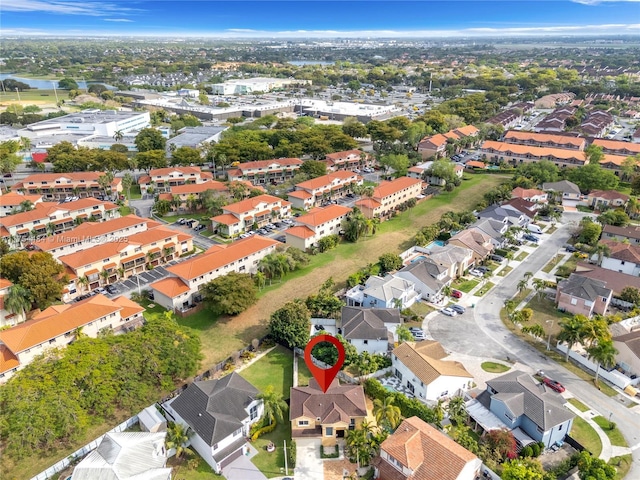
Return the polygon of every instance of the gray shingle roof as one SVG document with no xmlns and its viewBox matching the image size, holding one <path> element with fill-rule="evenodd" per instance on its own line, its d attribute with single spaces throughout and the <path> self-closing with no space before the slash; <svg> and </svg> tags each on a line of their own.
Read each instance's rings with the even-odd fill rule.
<svg viewBox="0 0 640 480">
<path fill-rule="evenodd" d="M 574 414 L 563 406 L 565 402 L 562 396 L 543 384 L 536 382 L 532 376 L 521 371 L 516 370 L 486 382 L 488 386 L 497 392 L 491 396 L 492 401 L 494 397 L 506 403 L 510 407 L 520 412 L 545 431 L 550 429 L 573 418 Z"/>
<path fill-rule="evenodd" d="M 172 402 L 171 406 L 208 445 L 213 445 L 242 427 L 242 420 L 248 417 L 248 405 L 254 401 L 260 392 L 243 378 L 235 372 L 218 380 L 194 382 Z"/>
<path fill-rule="evenodd" d="M 557 191 L 565 193 L 581 194 L 579 187 L 574 183 L 566 180 L 562 180 L 557 182 L 550 182 L 542 184 L 542 189 L 546 191 Z"/>
<path fill-rule="evenodd" d="M 374 309 L 354 307 L 343 307 L 341 315 L 342 321 L 342 334 L 347 339 L 387 339 L 388 333 L 385 323 L 395 323 L 400 324 L 400 313 L 398 309 Z"/>
<path fill-rule="evenodd" d="M 439 277 L 448 271 L 446 267 L 440 265 L 435 261 L 429 258 L 423 260 L 414 262 L 402 268 L 401 272 L 410 274 L 437 293 L 441 288 L 450 281 L 449 275 L 445 275 L 442 279 L 437 278 Z"/>
<path fill-rule="evenodd" d="M 606 283 L 602 281 L 597 280 L 587 277 L 575 274 L 571 274 L 568 280 L 559 281 L 558 287 L 562 293 L 586 300 L 594 301 L 599 297 L 609 297 L 613 291 L 606 287 Z"/>
</svg>

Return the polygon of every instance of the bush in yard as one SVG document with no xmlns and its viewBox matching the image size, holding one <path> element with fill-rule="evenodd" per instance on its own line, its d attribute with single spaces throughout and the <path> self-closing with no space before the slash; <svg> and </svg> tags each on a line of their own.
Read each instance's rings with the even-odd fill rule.
<svg viewBox="0 0 640 480">
<path fill-rule="evenodd" d="M 520 452 L 520 456 L 523 457 L 532 457 L 533 455 L 533 451 L 531 446 L 525 446 Z"/>
<path fill-rule="evenodd" d="M 291 468 L 295 468 L 296 464 L 297 456 L 297 447 L 296 440 L 292 439 L 290 444 L 288 453 L 289 467 Z"/>
<path fill-rule="evenodd" d="M 540 455 L 541 451 L 540 446 L 536 443 L 534 443 L 529 446 L 530 447 L 532 451 L 532 455 L 533 457 L 537 457 Z"/>
<path fill-rule="evenodd" d="M 394 405 L 399 407 L 403 417 L 408 418 L 412 416 L 417 416 L 426 422 L 434 425 L 439 428 L 441 428 L 435 411 L 416 399 L 410 399 L 403 394 L 395 393 L 391 393 L 384 388 L 378 380 L 371 378 L 364 381 L 364 388 L 365 392 L 369 397 L 383 401 L 386 397 L 390 396 L 394 398 Z"/>
<path fill-rule="evenodd" d="M 383 275 L 389 272 L 400 269 L 402 266 L 402 260 L 400 256 L 396 254 L 392 253 L 385 253 L 379 257 L 378 262 L 380 266 L 380 274 Z"/>
<path fill-rule="evenodd" d="M 276 426 L 277 426 L 277 422 L 274 421 L 271 425 L 267 425 L 263 427 L 256 430 L 251 436 L 251 440 L 254 441 L 258 439 L 261 436 L 265 434 L 270 433 L 275 430 Z"/>
<path fill-rule="evenodd" d="M 304 302 L 298 299 L 287 303 L 281 308 L 271 315 L 269 326 L 271 336 L 275 341 L 284 345 L 291 349 L 295 347 L 304 348 L 309 341 L 310 337 L 310 322 L 311 314 Z"/>
</svg>

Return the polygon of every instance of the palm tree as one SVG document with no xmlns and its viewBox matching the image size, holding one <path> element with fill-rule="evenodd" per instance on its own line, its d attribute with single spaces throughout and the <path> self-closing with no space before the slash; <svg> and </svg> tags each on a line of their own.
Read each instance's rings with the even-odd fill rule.
<svg viewBox="0 0 640 480">
<path fill-rule="evenodd" d="M 109 273 L 107 270 L 102 270 L 100 273 L 101 278 L 102 277 L 104 285 L 108 283 Z"/>
<path fill-rule="evenodd" d="M 537 278 L 533 280 L 533 285 L 536 292 L 539 297 L 542 297 L 543 292 L 547 285 L 545 280 Z"/>
<path fill-rule="evenodd" d="M 254 274 L 254 280 L 260 291 L 264 287 L 266 283 L 266 278 L 265 274 L 261 271 L 259 271 Z"/>
<path fill-rule="evenodd" d="M 596 363 L 596 371 L 595 380 L 597 383 L 598 379 L 600 366 L 607 368 L 610 368 L 616 364 L 615 355 L 619 352 L 614 348 L 613 341 L 609 339 L 610 340 L 601 340 L 594 343 L 586 349 L 588 357 Z"/>
<path fill-rule="evenodd" d="M 97 181 L 99 185 L 103 190 L 105 194 L 105 196 L 109 196 L 111 192 L 111 186 L 114 179 L 114 176 L 112 172 L 106 172 L 106 173 L 98 177 Z"/>
<path fill-rule="evenodd" d="M 524 273 L 524 279 L 528 280 L 527 281 L 533 277 L 533 273 L 529 271 L 528 271 Z"/>
<path fill-rule="evenodd" d="M 393 431 L 399 424 L 401 420 L 401 412 L 399 407 L 393 404 L 394 402 L 394 397 L 388 396 L 383 399 L 385 400 L 375 399 L 374 403 L 373 413 L 379 426 L 389 431 Z"/>
<path fill-rule="evenodd" d="M 611 255 L 611 251 L 610 247 L 606 244 L 602 243 L 598 243 L 595 249 L 595 253 L 596 253 L 598 257 L 597 264 L 599 266 L 601 266 L 603 258 L 603 257 L 607 257 Z"/>
<path fill-rule="evenodd" d="M 518 282 L 517 287 L 518 292 L 520 293 L 525 290 L 528 286 L 528 281 L 527 279 L 523 279 Z"/>
<path fill-rule="evenodd" d="M 123 177 L 122 180 L 122 184 L 123 190 L 124 188 L 127 193 L 127 199 L 130 199 L 131 194 L 130 192 L 131 186 L 132 186 L 134 182 L 133 178 L 131 174 L 127 172 Z"/>
<path fill-rule="evenodd" d="M 182 424 L 170 422 L 167 429 L 166 444 L 167 450 L 174 449 L 176 450 L 176 458 L 179 459 L 185 455 L 193 455 L 193 451 L 187 446 L 192 433 L 188 427 L 185 428 Z"/>
<path fill-rule="evenodd" d="M 25 212 L 33 210 L 33 203 L 29 200 L 25 200 L 20 203 L 20 210 L 21 212 Z"/>
<path fill-rule="evenodd" d="M 4 304 L 7 311 L 24 318 L 27 311 L 30 311 L 32 304 L 32 295 L 27 289 L 18 284 L 14 284 L 10 289 L 4 300 Z"/>
<path fill-rule="evenodd" d="M 511 318 L 517 306 L 514 299 L 509 299 L 505 301 L 503 305 L 506 311 L 509 318 Z"/>
<path fill-rule="evenodd" d="M 256 398 L 263 400 L 264 414 L 263 414 L 269 421 L 270 426 L 276 419 L 283 422 L 284 414 L 287 408 L 286 402 L 282 399 L 282 395 L 276 391 L 272 385 L 270 385 L 265 388 L 264 392 L 259 394 Z"/>
<path fill-rule="evenodd" d="M 567 349 L 565 359 L 567 363 L 569 360 L 569 354 L 572 347 L 575 344 L 583 340 L 585 324 L 589 321 L 587 317 L 583 315 L 576 314 L 569 318 L 560 321 L 559 324 L 561 330 L 556 339 L 567 344 Z"/>
<path fill-rule="evenodd" d="M 449 415 L 450 419 L 454 420 L 457 426 L 463 423 L 467 417 L 467 415 L 464 398 L 460 396 L 452 397 L 447 406 L 447 411 Z"/>
<path fill-rule="evenodd" d="M 124 135 L 122 131 L 120 130 L 116 130 L 113 136 L 113 137 L 116 142 L 120 142 L 123 139 Z"/>
<path fill-rule="evenodd" d="M 83 289 L 84 291 L 84 287 L 88 287 L 89 283 L 89 281 L 87 277 L 85 276 L 83 276 L 78 278 L 76 283 L 81 287 L 81 294 Z"/>
</svg>

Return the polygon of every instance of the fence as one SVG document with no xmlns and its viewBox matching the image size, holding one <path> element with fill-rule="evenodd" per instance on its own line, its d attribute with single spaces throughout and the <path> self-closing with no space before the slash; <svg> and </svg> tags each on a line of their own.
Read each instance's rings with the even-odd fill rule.
<svg viewBox="0 0 640 480">
<path fill-rule="evenodd" d="M 616 370 L 608 371 L 601 367 L 598 369 L 599 377 L 620 388 L 623 389 L 632 384 L 633 380 L 626 376 Z M 573 350 L 570 350 L 569 357 L 581 365 L 594 372 L 594 374 L 599 367 L 582 354 Z M 556 348 L 563 353 L 566 353 L 568 347 L 564 344 L 558 343 Z"/>
<path fill-rule="evenodd" d="M 587 449 L 581 444 L 569 435 L 566 435 L 564 441 L 572 447 L 578 451 L 581 452 Z"/>
<path fill-rule="evenodd" d="M 32 478 L 31 480 L 45 480 L 67 468 L 74 461 L 85 456 L 98 447 L 104 435 L 102 435 L 80 449 L 70 455 Z M 138 423 L 138 416 L 136 415 L 128 419 L 108 432 L 107 433 L 121 432 Z"/>
</svg>

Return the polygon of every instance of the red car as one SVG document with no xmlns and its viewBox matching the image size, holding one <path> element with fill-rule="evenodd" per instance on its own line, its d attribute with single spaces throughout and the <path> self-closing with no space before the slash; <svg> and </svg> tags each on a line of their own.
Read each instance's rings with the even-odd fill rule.
<svg viewBox="0 0 640 480">
<path fill-rule="evenodd" d="M 544 383 L 556 392 L 561 393 L 565 391 L 565 388 L 561 383 L 547 377 L 544 377 L 543 380 Z"/>
<path fill-rule="evenodd" d="M 461 298 L 463 294 L 460 291 L 456 290 L 452 290 L 451 292 L 451 296 L 455 298 Z"/>
</svg>

